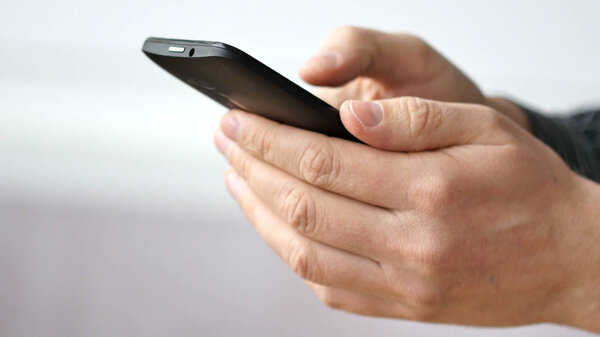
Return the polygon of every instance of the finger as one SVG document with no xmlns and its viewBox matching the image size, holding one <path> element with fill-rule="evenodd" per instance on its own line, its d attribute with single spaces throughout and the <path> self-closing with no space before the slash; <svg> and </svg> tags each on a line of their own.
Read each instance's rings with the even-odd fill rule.
<svg viewBox="0 0 600 337">
<path fill-rule="evenodd" d="M 272 211 L 289 226 L 304 235 L 330 246 L 372 258 L 389 255 L 388 235 L 392 230 L 392 225 L 397 218 L 389 211 L 314 187 L 248 154 L 233 143 L 229 148 L 227 156 L 230 163 L 241 176 L 249 187 L 265 204 Z M 216 143 L 223 143 L 229 141 L 222 133 L 216 132 Z"/>
<path fill-rule="evenodd" d="M 441 70 L 447 61 L 432 48 L 420 39 L 414 36 L 406 34 L 392 34 L 356 27 L 341 27 L 328 34 L 322 44 L 318 53 L 301 67 L 299 74 L 307 82 L 315 85 L 338 86 L 360 76 L 367 76 L 381 79 L 408 80 L 416 78 L 427 79 L 432 77 Z"/>
<path fill-rule="evenodd" d="M 339 110 L 343 102 L 349 99 L 358 99 L 358 97 L 351 97 L 346 94 L 343 89 L 345 87 L 335 88 L 323 87 L 319 87 L 314 91 L 314 95 L 318 97 L 332 106 Z"/>
<path fill-rule="evenodd" d="M 411 163 L 403 159 L 406 155 L 377 150 L 363 144 L 347 141 L 277 123 L 251 113 L 235 110 L 226 114 L 221 121 L 220 128 L 227 137 L 233 140 L 245 151 L 255 157 L 287 172 L 314 186 L 380 207 L 399 208 L 399 204 L 408 199 L 406 185 L 415 179 L 418 172 L 410 169 Z M 391 168 L 387 170 L 374 170 L 373 167 Z"/>
<path fill-rule="evenodd" d="M 510 130 L 515 131 L 515 125 L 499 113 L 488 107 L 471 104 L 449 103 L 428 100 L 412 97 L 402 97 L 377 101 L 349 101 L 344 103 L 340 110 L 340 117 L 346 128 L 355 136 L 367 144 L 380 149 L 391 151 L 419 151 L 439 149 L 456 145 L 472 144 L 493 145 L 501 145 L 510 141 Z"/>
<path fill-rule="evenodd" d="M 336 108 L 339 109 L 344 101 L 352 99 L 355 100 L 373 100 L 400 96 L 394 91 L 387 91 L 386 88 L 371 78 L 361 77 L 343 86 L 334 88 L 330 87 L 320 87 L 315 90 L 315 95 Z"/>
<path fill-rule="evenodd" d="M 334 288 L 306 281 L 307 285 L 314 291 L 322 302 L 331 308 L 362 315 L 379 317 L 400 318 L 407 318 L 410 314 L 410 310 L 400 303 L 383 300 L 377 297 L 363 294 L 347 290 Z"/>
<path fill-rule="evenodd" d="M 276 253 L 302 278 L 316 283 L 333 286 L 337 288 L 367 291 L 383 288 L 381 270 L 377 262 L 366 258 L 325 245 L 310 239 L 282 223 L 280 219 L 266 207 L 235 171 L 231 170 L 226 173 L 226 185 L 233 195 L 238 201 L 245 215 L 254 226 L 259 234 Z"/>
</svg>

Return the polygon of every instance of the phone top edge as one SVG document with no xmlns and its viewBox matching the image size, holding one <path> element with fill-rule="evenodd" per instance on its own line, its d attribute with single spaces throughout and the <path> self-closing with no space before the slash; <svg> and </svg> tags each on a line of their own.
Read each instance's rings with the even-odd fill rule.
<svg viewBox="0 0 600 337">
<path fill-rule="evenodd" d="M 245 52 L 228 44 L 216 41 L 173 39 L 154 37 L 150 37 L 145 40 L 142 50 L 145 54 L 156 62 L 156 57 L 162 57 L 194 59 L 210 57 L 225 58 L 236 62 L 254 71 L 255 74 L 275 83 L 283 90 L 296 97 L 303 97 L 305 103 L 330 118 L 335 120 L 339 120 L 339 114 L 338 110 L 280 74 L 274 70 Z M 183 47 L 185 50 L 178 52 L 169 51 L 169 47 Z M 189 51 L 195 47 L 194 53 L 190 56 Z"/>
<path fill-rule="evenodd" d="M 154 43 L 159 44 L 178 44 L 182 45 L 193 46 L 218 47 L 223 48 L 226 44 L 219 42 L 215 41 L 195 40 L 174 39 L 155 37 L 148 37 L 144 44 Z"/>
<path fill-rule="evenodd" d="M 144 42 L 142 49 L 143 53 L 157 54 L 165 56 L 180 57 L 209 56 L 205 53 L 192 56 L 188 53 L 191 48 L 195 48 L 205 50 L 220 50 L 232 53 L 245 53 L 237 48 L 222 42 L 217 41 L 195 40 L 174 39 L 155 37 L 148 37 Z M 173 52 L 168 49 L 172 47 L 181 47 L 185 49 L 180 52 Z"/>
</svg>

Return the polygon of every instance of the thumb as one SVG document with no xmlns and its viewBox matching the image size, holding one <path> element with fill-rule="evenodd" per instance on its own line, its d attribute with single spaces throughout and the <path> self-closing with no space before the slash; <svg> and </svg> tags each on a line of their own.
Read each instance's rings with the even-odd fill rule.
<svg viewBox="0 0 600 337">
<path fill-rule="evenodd" d="M 510 121 L 494 110 L 488 107 L 472 104 L 449 103 L 423 99 L 414 97 L 402 97 L 375 101 L 345 101 L 340 108 L 340 117 L 347 130 L 363 142 L 379 149 L 400 152 L 433 150 L 457 145 L 472 144 L 504 144 L 508 142 L 509 136 L 507 130 L 513 127 Z"/>
</svg>

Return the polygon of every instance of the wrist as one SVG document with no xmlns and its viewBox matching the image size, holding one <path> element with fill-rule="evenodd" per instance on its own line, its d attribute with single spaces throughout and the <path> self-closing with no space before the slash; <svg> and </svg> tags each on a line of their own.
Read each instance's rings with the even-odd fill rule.
<svg viewBox="0 0 600 337">
<path fill-rule="evenodd" d="M 571 218 L 577 218 L 573 223 L 573 229 L 577 235 L 573 235 L 573 239 L 567 246 L 567 254 L 571 255 L 571 263 L 575 268 L 571 284 L 565 294 L 564 303 L 558 304 L 561 309 L 556 322 L 600 333 L 600 226 L 600 185 L 577 175 L 581 198 L 575 206 L 577 211 Z"/>
</svg>

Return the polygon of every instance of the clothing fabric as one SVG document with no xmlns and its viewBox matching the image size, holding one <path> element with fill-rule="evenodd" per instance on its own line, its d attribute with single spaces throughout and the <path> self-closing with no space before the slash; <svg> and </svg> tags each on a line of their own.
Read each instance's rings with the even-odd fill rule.
<svg viewBox="0 0 600 337">
<path fill-rule="evenodd" d="M 542 141 L 557 152 L 569 166 L 572 169 L 579 174 L 600 183 L 600 109 L 580 111 L 568 116 L 549 116 L 520 105 L 523 110 L 529 119 L 533 135 Z"/>
</svg>

